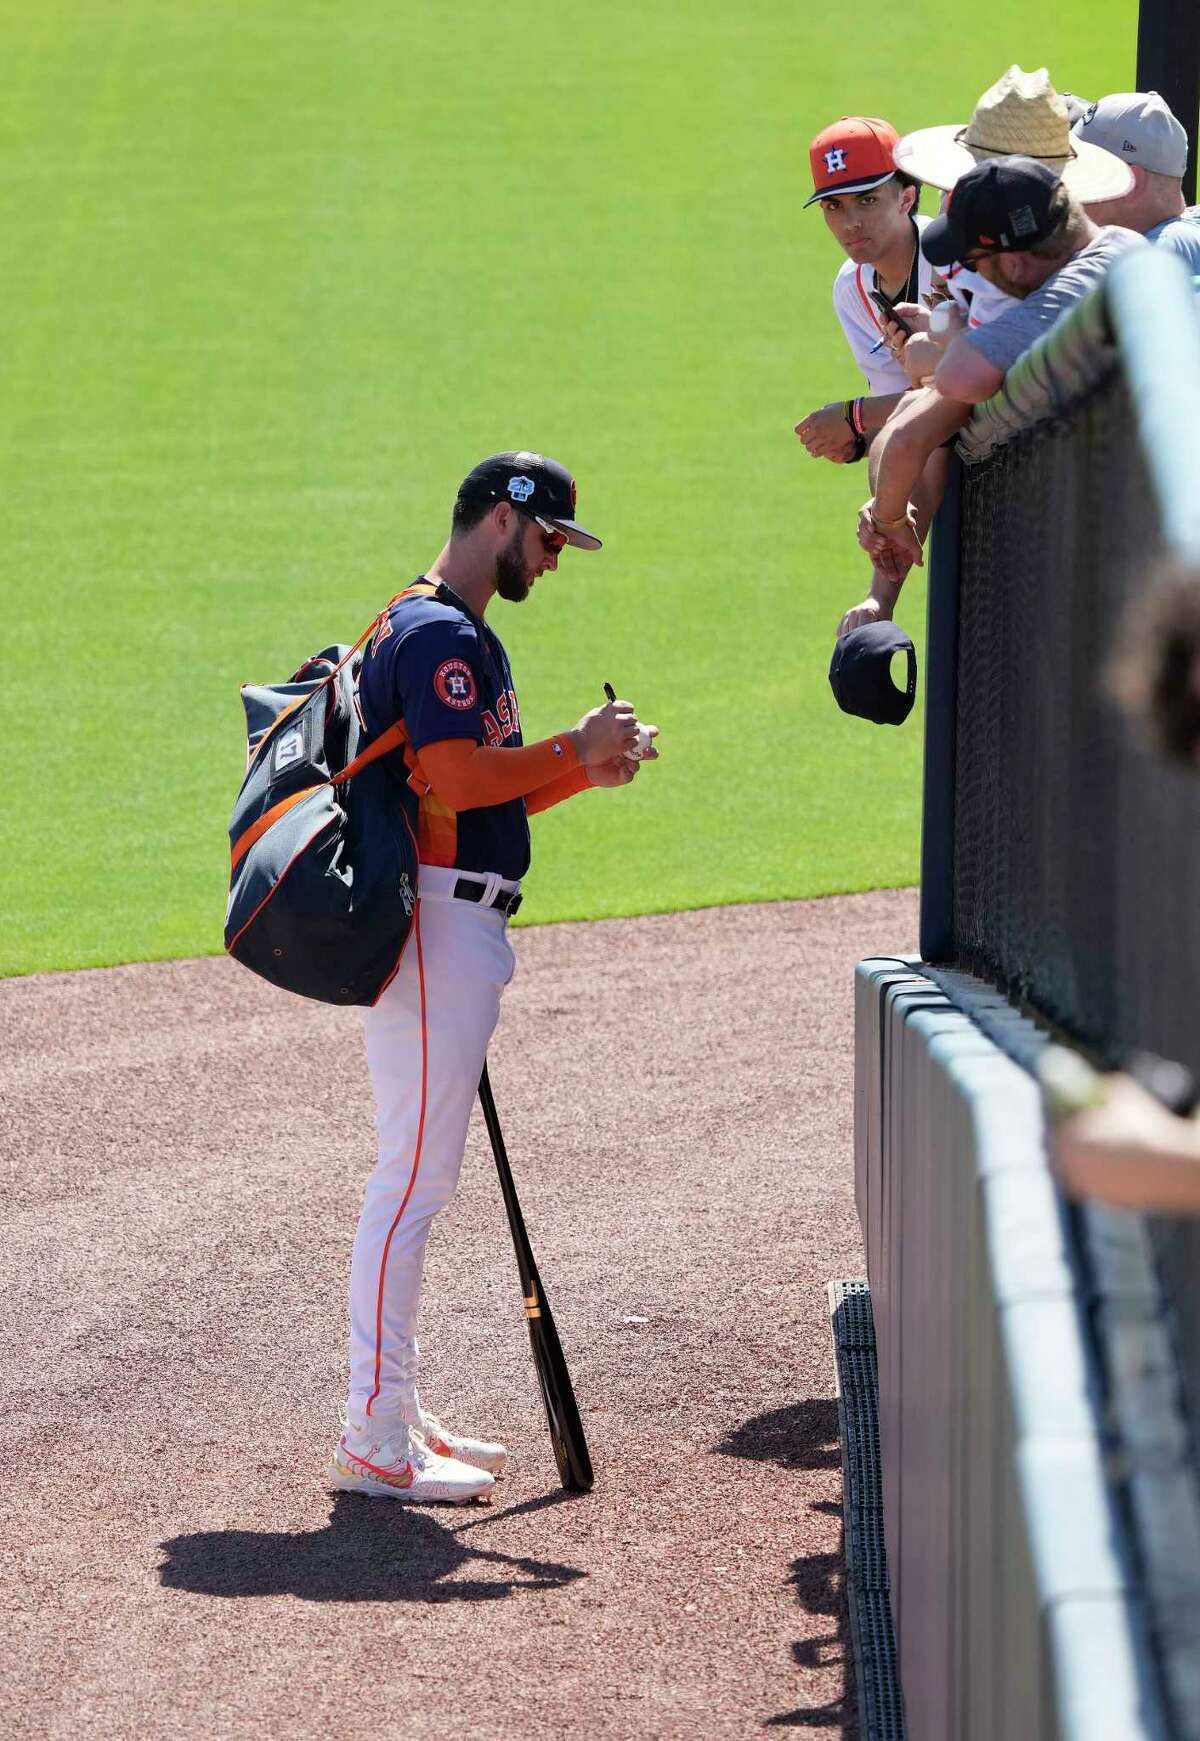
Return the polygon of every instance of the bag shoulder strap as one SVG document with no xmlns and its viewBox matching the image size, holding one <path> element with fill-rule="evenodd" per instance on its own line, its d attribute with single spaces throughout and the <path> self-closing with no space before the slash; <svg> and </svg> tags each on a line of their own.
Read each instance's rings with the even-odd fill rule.
<svg viewBox="0 0 1200 1741">
<path fill-rule="evenodd" d="M 338 663 L 307 695 L 297 697 L 284 708 L 264 733 L 248 759 L 247 770 L 252 766 L 265 746 L 273 739 L 282 724 L 299 708 L 309 703 L 336 678 L 343 668 L 379 627 L 390 610 L 399 600 L 418 592 L 425 593 L 437 591 L 436 586 L 422 581 L 394 596 L 382 610 L 375 616 Z"/>
<path fill-rule="evenodd" d="M 335 786 L 349 779 L 364 767 L 408 741 L 407 730 L 402 720 L 398 720 L 329 780 Z M 376 619 L 375 624 L 379 624 L 395 605 L 410 598 L 434 596 L 439 589 L 438 583 L 420 579 L 393 598 Z"/>
</svg>

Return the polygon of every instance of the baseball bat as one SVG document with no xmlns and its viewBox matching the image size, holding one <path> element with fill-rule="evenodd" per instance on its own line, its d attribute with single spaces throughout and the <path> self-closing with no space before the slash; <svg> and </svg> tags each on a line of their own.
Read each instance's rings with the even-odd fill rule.
<svg viewBox="0 0 1200 1741">
<path fill-rule="evenodd" d="M 554 1453 L 563 1489 L 583 1493 L 590 1491 L 595 1478 L 565 1358 L 532 1252 L 507 1155 L 485 1061 L 478 1092 L 497 1169 L 520 1276 L 532 1354 L 542 1394 Z"/>
</svg>

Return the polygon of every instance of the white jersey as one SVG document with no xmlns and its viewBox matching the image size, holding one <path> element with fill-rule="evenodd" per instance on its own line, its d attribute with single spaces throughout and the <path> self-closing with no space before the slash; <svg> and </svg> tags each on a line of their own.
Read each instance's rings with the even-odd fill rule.
<svg viewBox="0 0 1200 1741">
<path fill-rule="evenodd" d="M 957 264 L 948 268 L 941 275 L 947 291 L 957 307 L 965 315 L 969 329 L 976 329 L 1016 305 L 1019 300 L 998 289 L 979 273 L 969 268 Z"/>
<path fill-rule="evenodd" d="M 833 289 L 833 306 L 854 358 L 865 376 L 871 397 L 906 392 L 911 384 L 900 365 L 891 356 L 885 343 L 881 316 L 868 294 L 876 285 L 876 270 L 870 265 L 858 266 L 846 259 L 835 278 Z M 922 298 L 930 292 L 934 270 L 918 250 L 918 293 Z M 919 215 L 914 220 L 919 233 L 932 220 Z"/>
<path fill-rule="evenodd" d="M 876 284 L 875 268 L 869 265 L 857 266 L 847 259 L 836 276 L 833 289 L 834 309 L 856 361 L 866 378 L 871 397 L 905 392 L 912 386 L 902 367 L 891 356 L 884 341 L 882 319 L 869 294 Z M 1017 301 L 989 284 L 981 275 L 962 267 L 952 267 L 939 274 L 920 253 L 918 257 L 918 296 L 923 300 L 929 296 L 935 284 L 943 280 L 955 304 L 966 316 L 970 327 L 977 327 L 1009 308 Z M 914 220 L 920 234 L 932 220 L 918 213 Z"/>
</svg>

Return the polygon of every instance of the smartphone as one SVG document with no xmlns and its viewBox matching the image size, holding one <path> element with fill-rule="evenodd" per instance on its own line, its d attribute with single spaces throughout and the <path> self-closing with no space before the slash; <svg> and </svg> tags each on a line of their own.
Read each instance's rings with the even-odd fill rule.
<svg viewBox="0 0 1200 1741">
<path fill-rule="evenodd" d="M 912 330 L 897 312 L 895 305 L 885 292 L 877 288 L 873 288 L 867 293 L 880 312 L 883 319 L 895 322 L 906 336 L 911 336 Z"/>
</svg>

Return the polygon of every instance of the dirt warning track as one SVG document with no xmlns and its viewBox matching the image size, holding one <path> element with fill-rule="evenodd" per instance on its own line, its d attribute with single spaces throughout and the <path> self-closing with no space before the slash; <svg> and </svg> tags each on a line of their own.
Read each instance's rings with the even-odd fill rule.
<svg viewBox="0 0 1200 1741">
<path fill-rule="evenodd" d="M 913 945 L 916 899 L 908 892 L 523 930 L 491 1057 L 492 1080 L 532 1239 L 574 1377 L 598 1479 L 590 1497 L 563 1497 L 545 1432 L 494 1169 L 477 1111 L 458 1197 L 430 1240 L 422 1329 L 424 1397 L 450 1423 L 506 1439 L 514 1461 L 490 1508 L 418 1509 L 327 1492 L 321 1483 L 344 1381 L 344 1292 L 353 1227 L 374 1136 L 357 1016 L 279 994 L 223 959 L 14 980 L 0 984 L 0 1153 L 4 1157 L 3 1342 L 5 1733 L 45 1737 L 464 1737 L 508 1741 L 736 1738 L 776 1728 L 850 1735 L 841 1578 L 840 1473 L 824 1283 L 862 1270 L 851 1183 L 851 974 L 856 958 Z"/>
</svg>

